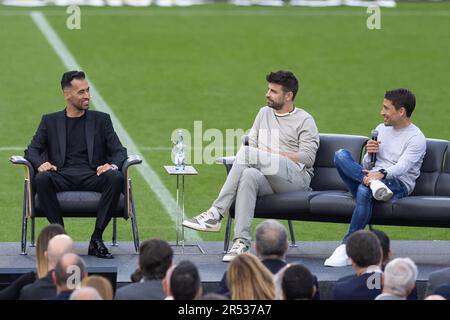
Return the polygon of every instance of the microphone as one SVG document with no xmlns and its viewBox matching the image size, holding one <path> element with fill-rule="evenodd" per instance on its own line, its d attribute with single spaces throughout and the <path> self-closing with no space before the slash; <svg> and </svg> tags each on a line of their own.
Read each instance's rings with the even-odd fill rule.
<svg viewBox="0 0 450 320">
<path fill-rule="evenodd" d="M 370 169 L 371 169 L 375 167 L 376 157 L 376 153 L 371 153 L 371 160 Z M 371 135 L 371 140 L 377 141 L 378 135 L 378 131 L 376 130 L 372 130 Z"/>
</svg>

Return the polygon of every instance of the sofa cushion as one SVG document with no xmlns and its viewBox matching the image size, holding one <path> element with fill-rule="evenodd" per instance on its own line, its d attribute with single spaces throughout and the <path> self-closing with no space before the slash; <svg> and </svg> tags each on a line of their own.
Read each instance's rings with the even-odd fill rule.
<svg viewBox="0 0 450 320">
<path fill-rule="evenodd" d="M 96 217 L 99 202 L 101 197 L 101 193 L 90 191 L 67 191 L 63 192 L 57 193 L 57 197 L 64 217 Z M 114 214 L 115 217 L 122 217 L 124 214 L 124 195 L 121 193 L 119 200 L 118 205 Z M 35 194 L 35 216 L 40 217 L 46 217 L 42 209 L 38 196 Z"/>
<path fill-rule="evenodd" d="M 393 206 L 393 220 L 402 220 L 402 225 L 421 226 L 450 227 L 450 197 L 430 196 L 410 196 L 397 200 Z"/>
<path fill-rule="evenodd" d="M 446 196 L 450 197 L 450 144 L 449 144 L 446 152 L 444 165 L 443 172 L 439 175 L 436 186 L 436 195 L 439 196 Z"/>
</svg>

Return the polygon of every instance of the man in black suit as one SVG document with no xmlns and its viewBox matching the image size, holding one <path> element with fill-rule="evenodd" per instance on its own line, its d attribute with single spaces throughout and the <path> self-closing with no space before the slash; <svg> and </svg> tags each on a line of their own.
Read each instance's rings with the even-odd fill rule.
<svg viewBox="0 0 450 320">
<path fill-rule="evenodd" d="M 61 82 L 61 86 L 66 100 L 66 108 L 62 111 L 44 115 L 38 128 L 30 144 L 25 152 L 25 156 L 33 165 L 38 172 L 35 178 L 35 187 L 41 207 L 45 210 L 49 222 L 64 225 L 59 204 L 56 196 L 57 192 L 70 191 L 94 191 L 102 193 L 97 214 L 95 229 L 91 237 L 88 254 L 107 259 L 113 258 L 102 241 L 103 232 L 111 219 L 112 213 L 116 206 L 123 187 L 124 179 L 123 175 L 118 169 L 127 158 L 127 153 L 114 130 L 109 115 L 101 112 L 88 110 L 90 98 L 89 84 L 83 71 L 70 71 L 63 74 Z"/>
</svg>

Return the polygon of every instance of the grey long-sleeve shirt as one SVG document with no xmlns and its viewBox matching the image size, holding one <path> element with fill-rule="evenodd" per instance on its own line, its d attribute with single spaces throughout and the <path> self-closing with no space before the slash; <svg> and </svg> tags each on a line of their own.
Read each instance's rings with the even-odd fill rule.
<svg viewBox="0 0 450 320">
<path fill-rule="evenodd" d="M 300 166 L 305 166 L 308 173 L 313 176 L 313 166 L 319 145 L 319 133 L 315 122 L 312 116 L 302 109 L 296 108 L 291 112 L 281 116 L 276 114 L 272 108 L 266 106 L 261 108 L 257 115 L 249 134 L 249 145 L 256 148 L 260 147 L 285 152 L 298 153 L 300 161 Z"/>
<path fill-rule="evenodd" d="M 420 170 L 426 151 L 426 138 L 417 126 L 411 123 L 409 126 L 399 129 L 381 124 L 376 127 L 378 134 L 378 141 L 380 141 L 379 150 L 376 158 L 375 167 L 370 171 L 377 171 L 384 168 L 387 172 L 386 178 L 397 178 L 407 187 L 409 195 L 414 189 L 416 180 L 420 174 Z M 366 153 L 363 160 L 363 165 L 365 169 L 369 168 L 370 162 L 370 155 Z"/>
</svg>

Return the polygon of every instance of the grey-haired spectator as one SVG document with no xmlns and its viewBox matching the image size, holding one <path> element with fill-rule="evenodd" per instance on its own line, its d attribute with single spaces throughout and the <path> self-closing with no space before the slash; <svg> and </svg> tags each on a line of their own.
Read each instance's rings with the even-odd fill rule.
<svg viewBox="0 0 450 320">
<path fill-rule="evenodd" d="M 412 291 L 415 288 L 418 271 L 417 267 L 413 261 L 409 258 L 396 258 L 387 264 L 384 273 L 383 293 L 376 297 L 376 300 L 406 300 L 408 296 Z"/>
<path fill-rule="evenodd" d="M 119 288 L 116 293 L 115 300 L 163 300 L 165 296 L 162 285 L 162 281 L 165 276 L 167 271 L 172 264 L 173 255 L 173 251 L 168 242 L 160 239 L 151 239 L 141 243 L 139 251 L 139 268 L 142 279 L 138 282 Z"/>
</svg>

